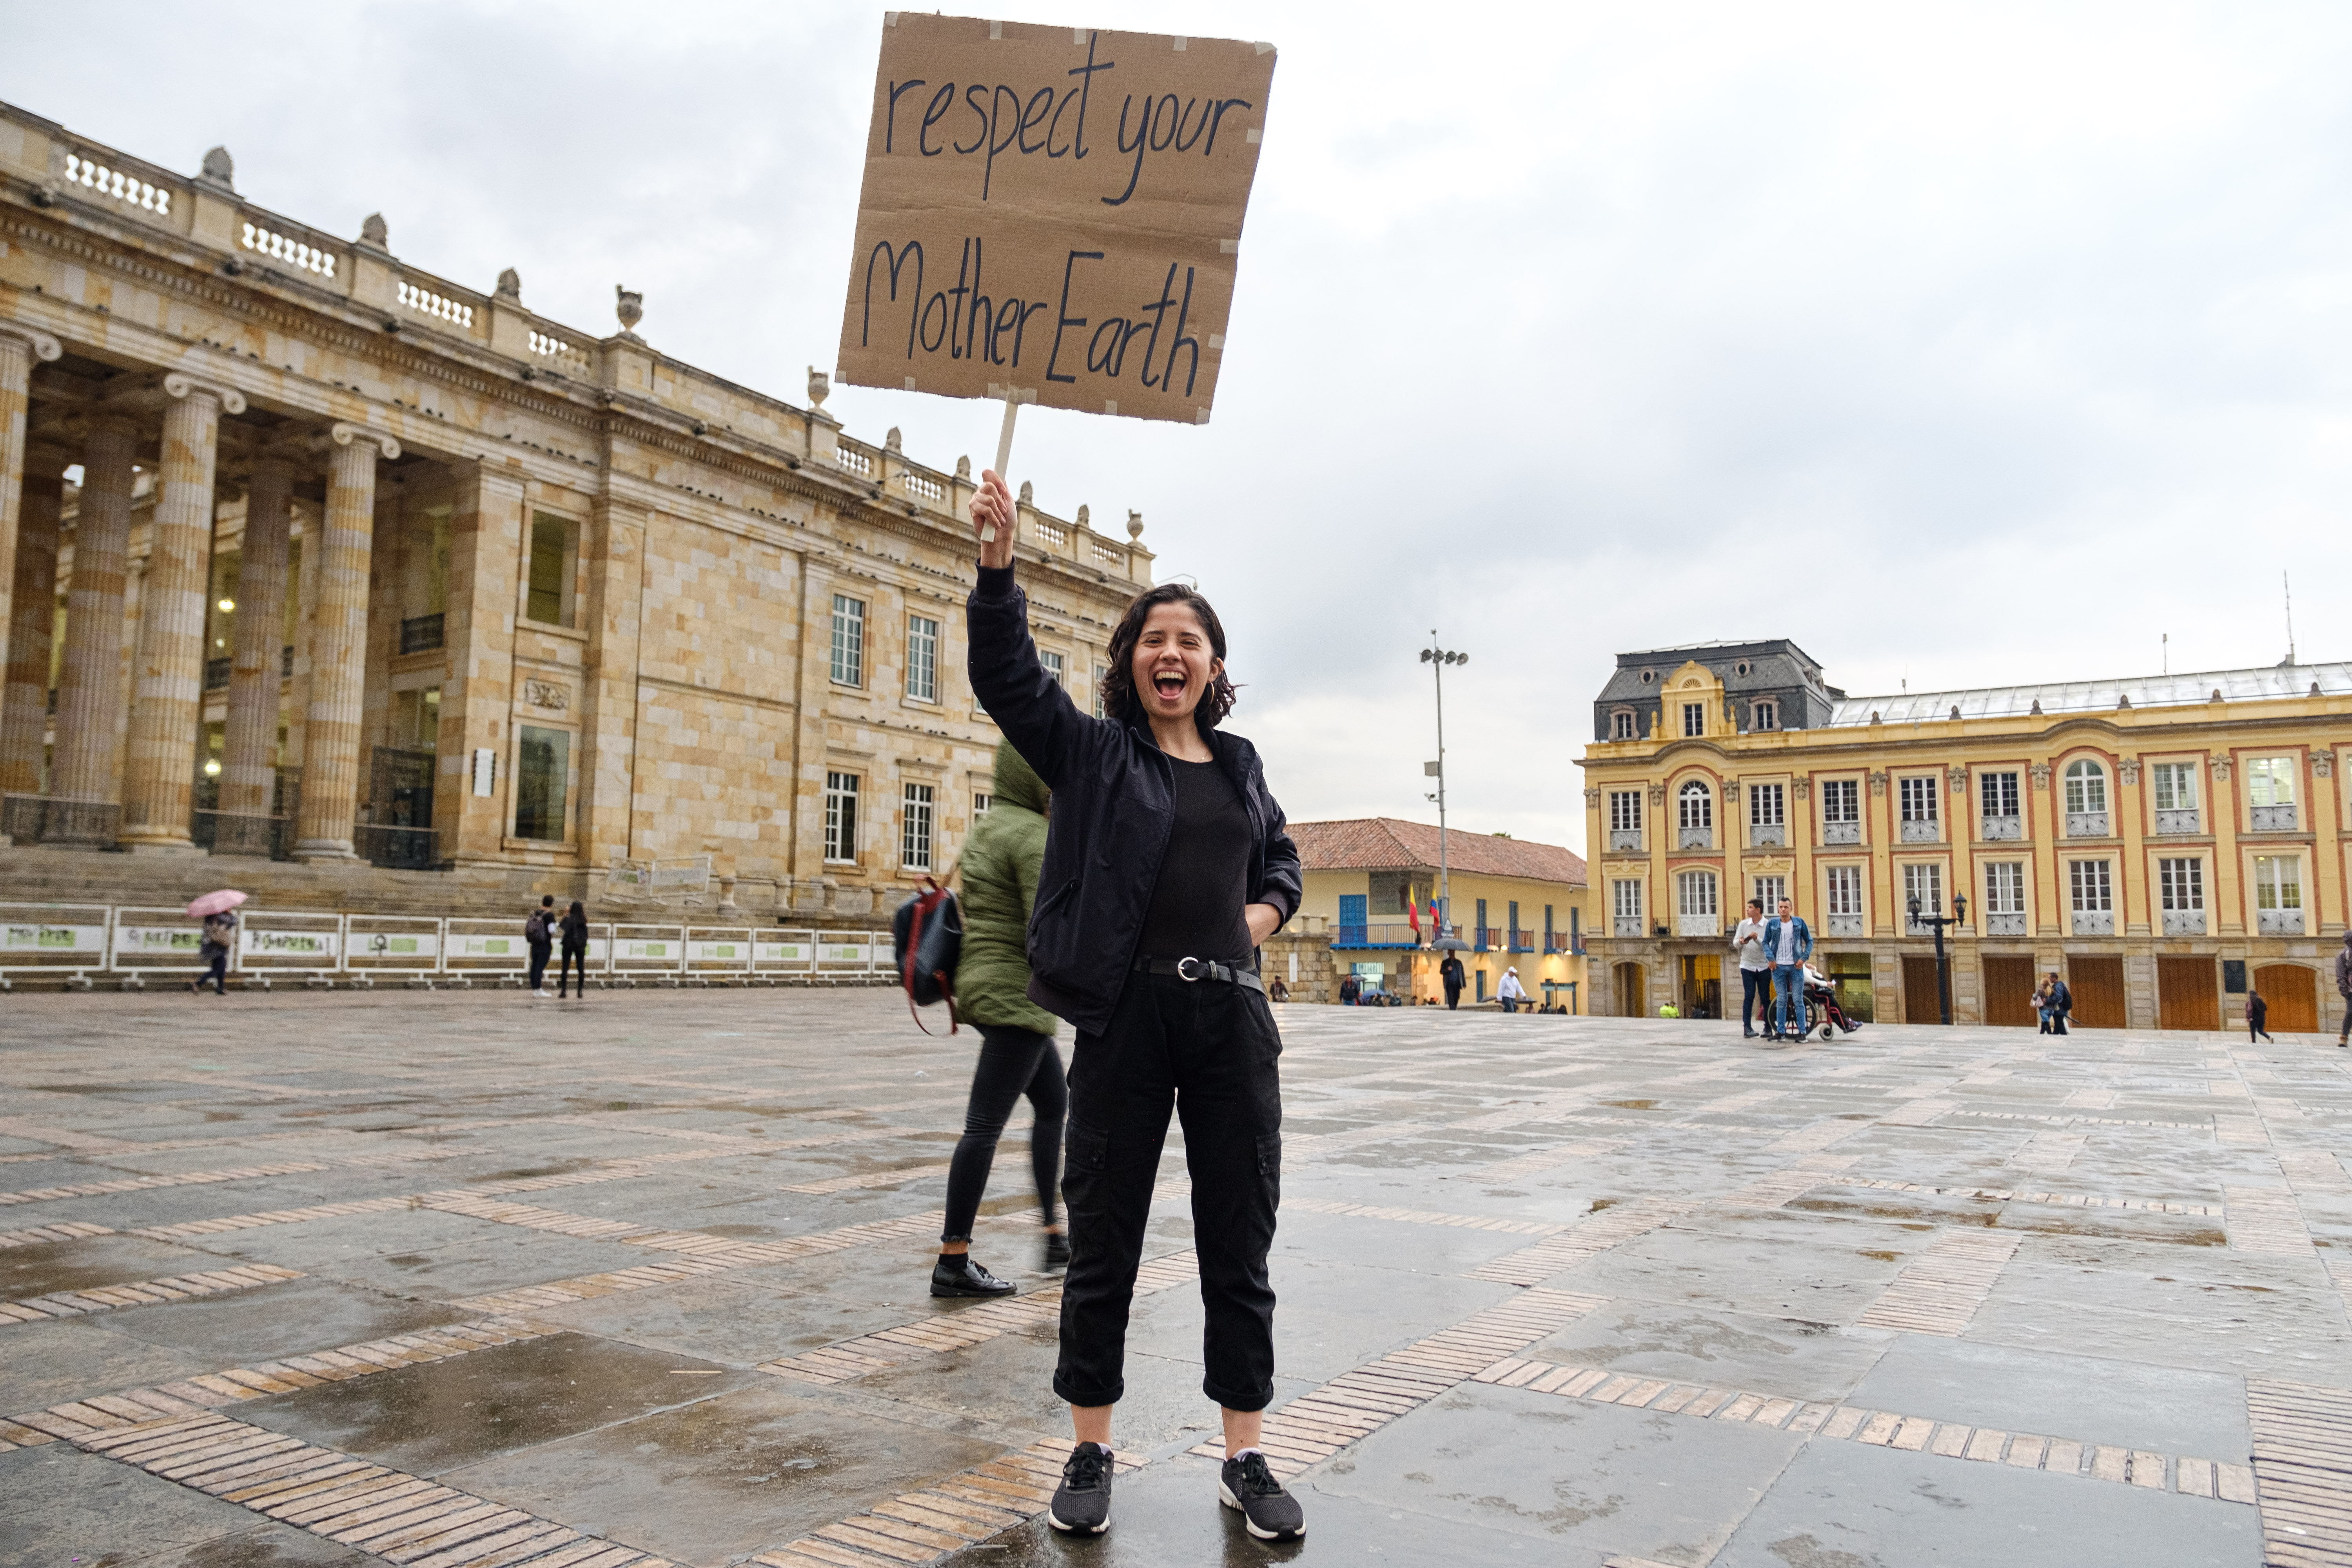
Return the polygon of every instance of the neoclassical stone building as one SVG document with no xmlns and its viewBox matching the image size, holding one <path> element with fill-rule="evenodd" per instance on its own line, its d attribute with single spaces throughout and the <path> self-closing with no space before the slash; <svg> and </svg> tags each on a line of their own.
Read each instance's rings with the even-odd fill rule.
<svg viewBox="0 0 2352 1568">
<path fill-rule="evenodd" d="M 323 234 L 245 200 L 222 150 L 186 178 L 0 104 L 0 584 L 9 642 L 0 714 L 0 826 L 16 843 L 283 858 L 458 872 L 453 886 L 571 886 L 593 896 L 616 859 L 641 868 L 707 858 L 744 911 L 866 913 L 925 869 L 945 869 L 988 790 L 995 733 L 962 684 L 970 465 L 937 469 L 844 437 L 815 371 L 803 408 L 671 360 L 637 333 L 640 297 L 619 293 L 619 332 L 598 339 L 531 312 L 513 270 L 479 294 L 397 258 L 380 217 L 352 240 Z M 1041 650 L 1083 692 L 1120 610 L 1151 574 L 1132 513 L 1125 539 L 1095 533 L 1082 507 L 1075 522 L 1024 509 L 1021 541 Z"/>
</svg>

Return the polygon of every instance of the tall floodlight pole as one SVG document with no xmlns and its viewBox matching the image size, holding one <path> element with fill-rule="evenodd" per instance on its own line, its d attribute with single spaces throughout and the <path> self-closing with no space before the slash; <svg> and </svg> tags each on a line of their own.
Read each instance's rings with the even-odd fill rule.
<svg viewBox="0 0 2352 1568">
<path fill-rule="evenodd" d="M 1468 654 L 1444 650 L 1434 646 L 1421 650 L 1421 661 L 1432 667 L 1435 682 L 1438 760 L 1426 765 L 1424 773 L 1438 779 L 1436 798 L 1440 818 L 1441 879 L 1439 896 L 1439 932 L 1432 947 L 1441 950 L 1465 951 L 1470 946 L 1455 934 L 1451 917 L 1446 807 L 1446 784 L 1443 734 L 1443 667 L 1467 663 Z"/>
</svg>

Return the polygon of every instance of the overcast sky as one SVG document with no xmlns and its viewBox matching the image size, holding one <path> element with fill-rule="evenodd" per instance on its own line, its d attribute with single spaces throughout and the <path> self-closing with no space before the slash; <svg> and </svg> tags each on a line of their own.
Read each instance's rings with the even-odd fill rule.
<svg viewBox="0 0 2352 1568">
<path fill-rule="evenodd" d="M 1035 409 L 1024 415 L 1013 469 L 1055 512 L 1144 513 L 1161 574 L 1196 577 L 1226 619 L 1244 698 L 1232 726 L 1259 742 L 1290 816 L 1433 815 L 1420 763 L 1433 753 L 1427 632 L 1474 656 L 1446 688 L 1454 825 L 1583 847 L 1579 753 L 1615 653 L 1714 637 L 1792 636 L 1854 694 L 2155 672 L 2168 630 L 2174 670 L 2275 663 L 2286 652 L 2280 574 L 2294 572 L 2303 658 L 2352 658 L 2342 600 L 2352 569 L 2344 510 L 2352 462 L 2352 10 L 2340 5 L 1304 5 L 1060 2 L 1012 19 L 1271 39 L 1281 48 L 1213 425 L 1197 429 Z M 615 282 L 645 291 L 644 337 L 667 353 L 794 402 L 835 347 L 882 11 L 864 5 L 243 5 L 196 9 L 92 1 L 6 9 L 0 97 L 181 172 L 226 142 L 247 198 L 345 237 L 379 209 L 404 261 L 486 291 L 512 265 L 534 310 L 586 331 L 610 333 Z M 993 454 L 993 405 L 845 388 L 827 405 L 869 441 L 895 423 L 919 460 Z"/>
</svg>

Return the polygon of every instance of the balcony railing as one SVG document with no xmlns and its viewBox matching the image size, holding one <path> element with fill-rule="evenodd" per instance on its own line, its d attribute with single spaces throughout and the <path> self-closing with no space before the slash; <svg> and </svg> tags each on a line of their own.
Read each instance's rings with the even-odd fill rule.
<svg viewBox="0 0 2352 1568">
<path fill-rule="evenodd" d="M 1985 936 L 2023 936 L 2028 934 L 2027 916 L 2021 911 L 1989 912 L 1983 917 Z"/>
<path fill-rule="evenodd" d="M 1508 951 L 1515 952 L 1537 952 L 1537 933 L 1531 930 L 1510 928 L 1508 931 Z"/>
<path fill-rule="evenodd" d="M 205 664 L 204 689 L 207 691 L 225 689 L 230 685 L 234 661 L 232 657 L 207 658 Z"/>
<path fill-rule="evenodd" d="M 361 857 L 379 868 L 430 870 L 437 867 L 437 835 L 431 829 L 368 824 L 354 826 L 354 848 Z"/>
<path fill-rule="evenodd" d="M 1826 917 L 1827 934 L 1835 937 L 1860 937 L 1867 934 L 1865 917 L 1858 913 L 1832 913 Z"/>
<path fill-rule="evenodd" d="M 191 833 L 194 843 L 215 855 L 242 855 L 284 861 L 291 858 L 294 822 L 290 817 L 228 813 L 200 808 L 192 814 Z"/>
<path fill-rule="evenodd" d="M 1644 920 L 1639 916 L 1617 916 L 1612 918 L 1612 936 L 1639 938 L 1644 934 Z"/>
<path fill-rule="evenodd" d="M 1980 841 L 2014 841 L 2022 838 L 2021 816 L 1985 816 L 1980 818 Z"/>
<path fill-rule="evenodd" d="M 2109 836 L 2109 817 L 2106 812 L 2067 812 L 2065 816 L 2065 832 L 2070 838 L 2087 837 L 2104 837 Z"/>
<path fill-rule="evenodd" d="M 1548 954 L 1584 955 L 1583 932 L 1550 931 L 1544 934 L 1543 952 Z"/>
<path fill-rule="evenodd" d="M 1900 825 L 1900 840 L 1906 844 L 1936 843 L 1942 841 L 1941 822 L 1935 818 L 1903 820 Z"/>
<path fill-rule="evenodd" d="M 1609 847 L 1611 851 L 1622 851 L 1640 852 L 1643 848 L 1643 834 L 1640 828 L 1613 828 L 1610 830 Z"/>
<path fill-rule="evenodd" d="M 444 647 L 444 614 L 436 614 L 403 619 L 400 627 L 400 653 L 405 655 L 439 649 Z"/>
<path fill-rule="evenodd" d="M 2258 932 L 2262 934 L 2299 935 L 2305 931 L 2305 911 L 2299 909 L 2257 910 Z"/>
<path fill-rule="evenodd" d="M 1856 821 L 1827 821 L 1822 824 L 1822 841 L 1824 845 L 1857 845 L 1862 842 L 1861 823 Z"/>
<path fill-rule="evenodd" d="M 1500 928 L 1471 928 L 1469 934 L 1475 951 L 1486 952 L 1499 949 L 1503 933 Z"/>
<path fill-rule="evenodd" d="M 0 828 L 18 846 L 39 844 L 89 847 L 112 847 L 119 836 L 121 807 L 116 803 L 95 800 L 11 795 L 0 799 Z"/>
<path fill-rule="evenodd" d="M 1788 842 L 1785 824 L 1754 824 L 1750 826 L 1748 837 L 1752 847 L 1784 847 Z"/>
<path fill-rule="evenodd" d="M 1422 944 L 1423 937 L 1416 934 L 1409 921 L 1335 925 L 1334 947 L 1352 949 L 1377 948 L 1416 948 Z M 1424 925 L 1424 932 L 1431 929 Z"/>
<path fill-rule="evenodd" d="M 1711 826 L 1683 826 L 1678 831 L 1678 847 L 1684 849 L 1712 849 L 1714 846 L 1714 832 Z"/>
<path fill-rule="evenodd" d="M 2202 935 L 2207 930 L 2206 912 L 2202 910 L 2167 910 L 2160 911 L 2162 933 L 2167 936 Z"/>
<path fill-rule="evenodd" d="M 1685 915 L 1677 916 L 1676 933 L 1678 937 L 1720 937 L 1723 931 L 1720 915 Z"/>
<path fill-rule="evenodd" d="M 2192 835 L 2200 832 L 2200 813 L 2195 808 L 2161 810 L 2155 812 L 2155 832 L 2159 835 Z"/>
<path fill-rule="evenodd" d="M 2112 936 L 2115 931 L 2115 918 L 2113 910 L 2074 910 L 2072 913 L 2072 933 L 2077 936 Z"/>
<path fill-rule="evenodd" d="M 2294 831 L 2298 826 L 2298 807 L 2294 804 L 2252 806 L 2250 814 L 2250 828 L 2256 831 Z"/>
</svg>

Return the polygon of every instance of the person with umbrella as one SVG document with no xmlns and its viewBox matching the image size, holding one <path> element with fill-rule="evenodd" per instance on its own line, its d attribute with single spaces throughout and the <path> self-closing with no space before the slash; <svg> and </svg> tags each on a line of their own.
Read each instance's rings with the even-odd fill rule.
<svg viewBox="0 0 2352 1568">
<path fill-rule="evenodd" d="M 221 889 L 200 897 L 186 907 L 189 916 L 202 920 L 204 935 L 201 952 L 208 966 L 205 974 L 189 984 L 191 994 L 200 994 L 205 983 L 210 981 L 217 995 L 226 995 L 226 973 L 234 942 L 237 922 L 234 910 L 247 900 L 248 894 L 235 889 Z"/>
</svg>

